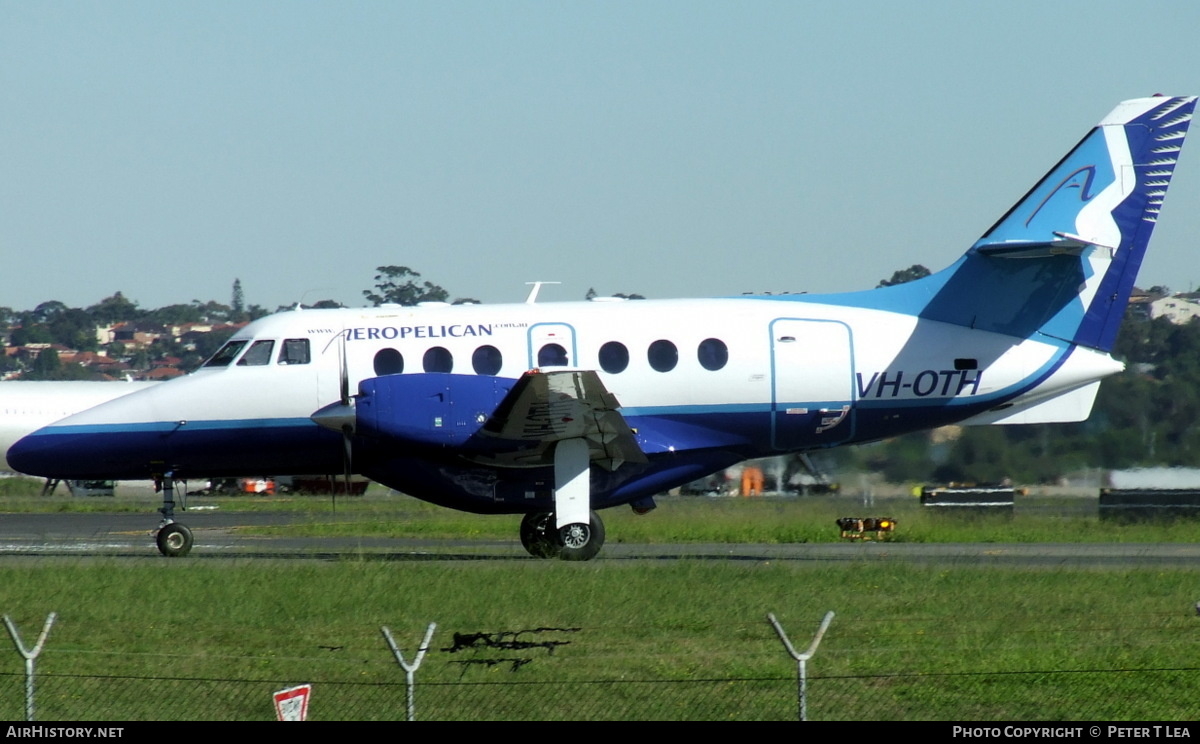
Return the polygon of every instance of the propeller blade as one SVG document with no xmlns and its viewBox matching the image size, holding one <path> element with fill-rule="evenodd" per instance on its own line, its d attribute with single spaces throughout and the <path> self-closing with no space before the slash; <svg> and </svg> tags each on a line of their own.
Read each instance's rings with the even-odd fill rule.
<svg viewBox="0 0 1200 744">
<path fill-rule="evenodd" d="M 347 495 L 351 494 L 352 460 L 352 444 L 353 428 L 348 426 L 343 426 L 343 442 L 344 450 L 343 454 L 344 474 L 344 488 Z"/>
<path fill-rule="evenodd" d="M 340 400 L 343 405 L 349 405 L 350 401 L 350 385 L 348 369 L 347 349 L 346 348 L 345 331 L 341 334 L 340 349 L 340 359 L 341 363 L 340 376 Z"/>
</svg>

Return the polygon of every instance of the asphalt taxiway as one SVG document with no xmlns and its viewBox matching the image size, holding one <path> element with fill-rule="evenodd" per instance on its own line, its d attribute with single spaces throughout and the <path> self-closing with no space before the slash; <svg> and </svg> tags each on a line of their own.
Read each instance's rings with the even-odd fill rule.
<svg viewBox="0 0 1200 744">
<path fill-rule="evenodd" d="M 1011 567 L 1122 569 L 1151 567 L 1200 568 L 1200 543 L 954 543 L 854 542 L 794 544 L 638 544 L 613 541 L 606 544 L 598 560 L 671 560 L 694 559 L 807 562 L 874 562 Z M 508 540 L 333 537 L 277 537 L 247 534 L 238 528 L 278 525 L 311 519 L 311 515 L 207 511 L 189 511 L 179 519 L 192 529 L 196 542 L 191 553 L 180 560 L 235 558 L 278 558 L 332 560 L 363 556 L 384 560 L 532 560 L 514 536 Z M 154 514 L 122 513 L 0 514 L 0 559 L 40 556 L 104 556 L 120 558 L 169 560 L 159 555 L 153 538 L 158 521 Z"/>
</svg>

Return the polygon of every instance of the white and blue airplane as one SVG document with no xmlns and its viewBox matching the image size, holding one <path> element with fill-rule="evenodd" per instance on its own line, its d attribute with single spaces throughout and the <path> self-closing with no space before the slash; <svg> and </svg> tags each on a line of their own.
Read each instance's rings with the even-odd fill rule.
<svg viewBox="0 0 1200 744">
<path fill-rule="evenodd" d="M 521 542 L 534 555 L 585 561 L 599 552 L 605 532 L 595 510 L 626 504 L 640 512 L 654 508 L 653 495 L 747 459 L 870 441 L 947 424 L 1006 424 L 1081 421 L 1089 415 L 1100 380 L 1124 368 L 1110 353 L 1195 107 L 1195 97 L 1155 97 L 1122 102 L 952 265 L 939 273 L 907 284 L 854 293 L 689 300 L 399 307 L 292 311 L 269 316 L 244 327 L 197 372 L 69 416 L 20 440 L 6 453 L 9 464 L 26 474 L 75 479 L 188 479 L 266 473 L 275 475 L 350 470 L 429 502 L 478 513 L 522 513 Z M 191 532 L 176 521 L 167 495 L 157 542 L 164 555 L 185 554 L 192 545 Z"/>
</svg>

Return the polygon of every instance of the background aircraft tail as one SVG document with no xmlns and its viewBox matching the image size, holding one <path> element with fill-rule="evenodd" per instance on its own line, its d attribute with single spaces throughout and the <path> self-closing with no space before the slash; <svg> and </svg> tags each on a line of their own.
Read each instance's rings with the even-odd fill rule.
<svg viewBox="0 0 1200 744">
<path fill-rule="evenodd" d="M 921 317 L 1024 338 L 1042 335 L 1110 352 L 1195 108 L 1196 97 L 1155 97 L 1122 102 L 1089 133 L 951 267 L 922 281 L 892 288 L 901 292 L 891 296 Z"/>
</svg>

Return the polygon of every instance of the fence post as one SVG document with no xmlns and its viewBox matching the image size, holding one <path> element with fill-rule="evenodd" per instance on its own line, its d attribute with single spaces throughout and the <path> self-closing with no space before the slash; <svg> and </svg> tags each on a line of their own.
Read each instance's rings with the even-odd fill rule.
<svg viewBox="0 0 1200 744">
<path fill-rule="evenodd" d="M 397 661 L 406 673 L 407 699 L 407 721 L 415 721 L 414 689 L 415 683 L 415 672 L 419 667 L 429 645 L 432 636 L 436 627 L 436 623 L 430 623 L 412 665 L 406 663 L 400 651 L 393 640 L 390 630 L 385 626 L 381 626 L 382 633 L 388 645 Z"/>
<path fill-rule="evenodd" d="M 806 661 L 813 656 L 826 630 L 834 617 L 834 611 L 828 611 L 825 616 L 808 650 L 802 654 L 796 652 L 786 634 L 772 613 L 768 613 L 767 618 L 774 628 L 789 654 L 798 662 L 798 689 L 799 721 L 807 721 L 806 672 Z"/>
<path fill-rule="evenodd" d="M 25 658 L 26 680 L 26 721 L 34 722 L 34 661 L 40 653 L 57 616 L 55 612 L 51 612 L 47 618 L 43 629 L 33 649 L 26 649 L 20 636 L 14 624 L 8 615 L 3 615 L 3 620 L 18 651 Z"/>
</svg>

